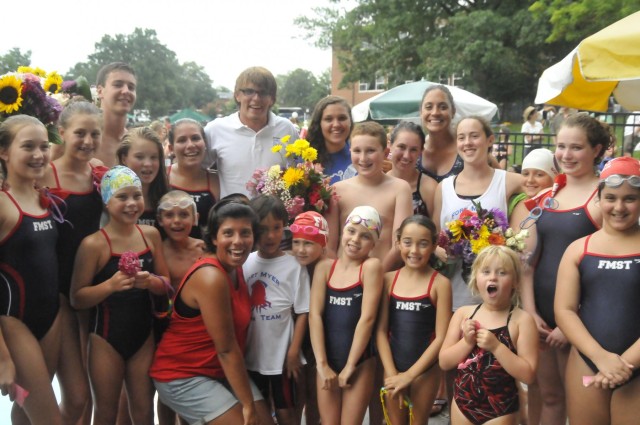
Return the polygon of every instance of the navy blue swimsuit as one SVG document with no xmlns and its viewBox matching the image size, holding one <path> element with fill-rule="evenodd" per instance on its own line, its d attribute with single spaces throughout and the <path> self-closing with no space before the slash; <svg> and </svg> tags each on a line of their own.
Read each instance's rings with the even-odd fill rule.
<svg viewBox="0 0 640 425">
<path fill-rule="evenodd" d="M 434 179 L 439 183 L 446 178 L 454 175 L 458 175 L 462 171 L 464 167 L 464 162 L 461 157 L 457 155 L 452 168 L 448 172 L 443 175 L 438 175 L 422 167 L 422 156 L 419 157 L 417 165 L 418 170 L 422 173 Z"/>
<path fill-rule="evenodd" d="M 578 266 L 580 274 L 580 304 L 578 314 L 584 325 L 594 339 L 607 351 L 621 355 L 640 338 L 640 270 L 640 253 L 621 256 L 609 256 L 588 252 L 588 243 L 591 236 L 588 236 L 585 241 L 583 256 Z M 592 361 L 580 352 L 581 357 L 596 374 L 598 370 Z M 640 374 L 640 370 L 636 369 L 632 376 L 636 377 Z"/>
<path fill-rule="evenodd" d="M 38 340 L 42 339 L 50 328 L 58 313 L 59 307 L 58 266 L 56 250 L 58 230 L 52 217 L 48 211 L 40 216 L 36 216 L 25 213 L 11 195 L 5 191 L 5 193 L 18 209 L 20 217 L 12 230 L 0 243 L 0 315 L 7 315 L 21 320 Z"/>
<path fill-rule="evenodd" d="M 338 289 L 331 286 L 331 278 L 338 260 L 335 260 L 331 268 L 327 286 L 323 318 L 326 352 L 329 365 L 336 373 L 340 373 L 345 366 L 348 359 L 354 337 L 356 327 L 361 315 L 363 292 L 363 287 L 361 279 L 362 269 L 361 264 L 359 275 L 359 281 L 345 288 Z M 372 356 L 371 340 L 358 363 Z"/>
<path fill-rule="evenodd" d="M 394 294 L 393 290 L 401 270 L 397 270 L 390 293 L 389 314 L 389 342 L 395 366 L 399 372 L 406 372 L 423 354 L 435 337 L 436 308 L 431 299 L 430 293 L 434 280 L 438 273 L 434 272 L 427 286 L 426 294 L 412 298 L 401 297 Z"/>
<path fill-rule="evenodd" d="M 102 302 L 92 309 L 89 331 L 98 335 L 105 339 L 120 355 L 125 361 L 132 357 L 142 346 L 151 333 L 152 327 L 152 306 L 149 292 L 145 289 L 133 288 L 128 290 L 112 293 Z M 111 258 L 93 279 L 93 285 L 99 284 L 111 278 L 118 270 L 118 264 L 121 254 L 113 253 L 110 240 L 105 230 L 99 229 L 106 239 L 110 249 Z M 147 247 L 144 251 L 138 253 L 143 271 L 154 272 L 153 255 L 140 228 L 136 226 L 142 237 Z"/>
<path fill-rule="evenodd" d="M 59 287 L 62 294 L 69 298 L 70 286 L 76 253 L 78 248 L 84 237 L 96 232 L 100 226 L 100 220 L 103 207 L 103 203 L 98 189 L 94 186 L 87 192 L 77 192 L 67 191 L 61 188 L 55 164 L 51 163 L 52 170 L 58 189 L 66 194 L 64 200 L 66 208 L 64 217 L 66 221 L 62 223 L 57 223 L 59 231 L 59 237 L 57 247 L 59 267 Z"/>
<path fill-rule="evenodd" d="M 571 243 L 596 231 L 597 229 L 590 216 L 587 208 L 588 204 L 596 192 L 594 192 L 583 206 L 567 210 L 544 209 L 536 224 L 538 243 L 541 249 L 539 258 L 534 275 L 534 296 L 537 309 L 541 317 L 552 330 L 556 325 L 553 308 L 558 268 L 562 257 L 566 249 Z"/>
</svg>

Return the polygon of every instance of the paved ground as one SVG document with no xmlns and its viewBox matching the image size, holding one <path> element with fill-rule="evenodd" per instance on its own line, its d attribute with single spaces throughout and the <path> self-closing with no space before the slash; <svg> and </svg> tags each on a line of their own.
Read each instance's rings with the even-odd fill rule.
<svg viewBox="0 0 640 425">
<path fill-rule="evenodd" d="M 448 407 L 447 405 L 444 411 L 436 416 L 434 416 L 429 419 L 429 425 L 449 425 L 449 420 Z M 375 424 L 370 424 L 369 421 L 368 412 L 362 425 L 377 425 Z M 307 425 L 303 418 L 302 425 Z"/>
</svg>

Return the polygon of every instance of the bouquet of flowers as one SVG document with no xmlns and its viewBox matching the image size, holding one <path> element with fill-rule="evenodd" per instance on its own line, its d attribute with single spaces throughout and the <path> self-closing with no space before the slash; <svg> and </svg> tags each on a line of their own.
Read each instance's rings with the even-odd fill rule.
<svg viewBox="0 0 640 425">
<path fill-rule="evenodd" d="M 267 194 L 276 196 L 282 200 L 286 208 L 291 222 L 301 212 L 312 210 L 321 213 L 327 211 L 330 205 L 331 198 L 337 196 L 330 186 L 330 178 L 323 173 L 323 167 L 318 163 L 313 162 L 317 159 L 317 150 L 311 147 L 307 140 L 299 139 L 289 144 L 290 136 L 287 135 L 281 139 L 280 143 L 272 147 L 272 152 L 281 152 L 284 148 L 288 166 L 283 170 L 280 165 L 275 165 L 267 169 L 256 169 L 246 186 L 253 197 L 262 194 Z"/>
<path fill-rule="evenodd" d="M 12 115 L 23 114 L 29 115 L 38 119 L 46 126 L 51 143 L 61 144 L 61 140 L 55 125 L 62 110 L 62 106 L 52 95 L 59 92 L 62 88 L 63 78 L 55 71 L 47 73 L 39 68 L 33 68 L 20 66 L 16 72 L 11 72 L 0 76 L 0 122 Z"/>
<path fill-rule="evenodd" d="M 449 257 L 462 260 L 463 270 L 463 275 L 466 281 L 472 265 L 478 253 L 483 249 L 491 245 L 505 245 L 518 252 L 522 252 L 525 248 L 524 240 L 528 235 L 528 230 L 521 230 L 517 233 L 508 226 L 508 221 L 505 212 L 495 208 L 488 210 L 482 208 L 480 203 L 473 202 L 475 211 L 465 209 L 458 218 L 446 223 L 446 228 L 439 233 L 437 244 L 444 249 Z"/>
</svg>

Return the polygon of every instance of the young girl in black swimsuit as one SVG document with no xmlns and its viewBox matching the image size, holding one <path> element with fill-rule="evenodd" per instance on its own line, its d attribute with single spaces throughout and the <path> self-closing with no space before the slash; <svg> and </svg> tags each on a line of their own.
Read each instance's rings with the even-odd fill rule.
<svg viewBox="0 0 640 425">
<path fill-rule="evenodd" d="M 610 161 L 603 169 L 598 187 L 598 199 L 603 218 L 603 228 L 590 235 L 573 242 L 566 250 L 559 267 L 555 301 L 556 321 L 572 345 L 566 369 L 566 384 L 568 415 L 571 423 L 588 423 L 594 425 L 636 423 L 640 396 L 640 382 L 638 370 L 640 363 L 640 311 L 640 224 L 640 161 L 629 157 L 621 157 Z"/>
</svg>

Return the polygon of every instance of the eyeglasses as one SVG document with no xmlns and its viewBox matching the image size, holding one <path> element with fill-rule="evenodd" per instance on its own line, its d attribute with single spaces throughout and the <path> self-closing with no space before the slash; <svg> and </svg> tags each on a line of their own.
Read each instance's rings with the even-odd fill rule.
<svg viewBox="0 0 640 425">
<path fill-rule="evenodd" d="M 327 231 L 318 228 L 314 226 L 306 225 L 301 225 L 293 224 L 288 227 L 292 233 L 296 233 L 300 234 L 300 233 L 308 235 L 319 235 L 317 234 L 327 235 Z"/>
<path fill-rule="evenodd" d="M 253 88 L 246 88 L 242 89 L 238 90 L 243 93 L 245 96 L 249 97 L 253 97 L 254 95 L 258 95 L 258 97 L 263 98 L 270 96 L 271 94 L 265 91 L 252 89 Z"/>
<path fill-rule="evenodd" d="M 527 218 L 526 218 L 521 222 L 520 227 L 522 229 L 527 229 L 537 222 L 538 219 L 541 215 L 544 209 L 554 210 L 558 208 L 559 204 L 553 197 L 549 197 L 544 199 L 543 206 L 537 206 L 532 209 L 531 210 Z"/>
<path fill-rule="evenodd" d="M 635 175 L 624 177 L 617 174 L 613 174 L 600 181 L 610 188 L 617 188 L 621 186 L 625 180 L 632 186 L 636 188 L 640 187 L 640 176 Z"/>
<path fill-rule="evenodd" d="M 176 207 L 181 209 L 185 209 L 190 207 L 196 210 L 196 205 L 192 197 L 187 198 L 183 198 L 178 201 L 172 201 L 168 200 L 163 202 L 158 205 L 158 210 L 170 210 Z"/>
<path fill-rule="evenodd" d="M 362 218 L 362 217 L 358 215 L 354 215 L 349 217 L 348 217 L 345 223 L 345 225 L 350 224 L 348 223 L 355 224 L 355 225 L 360 224 L 367 228 L 367 229 L 375 231 L 378 237 L 380 234 L 380 228 L 376 225 L 372 224 L 373 220 L 369 219 Z"/>
</svg>

